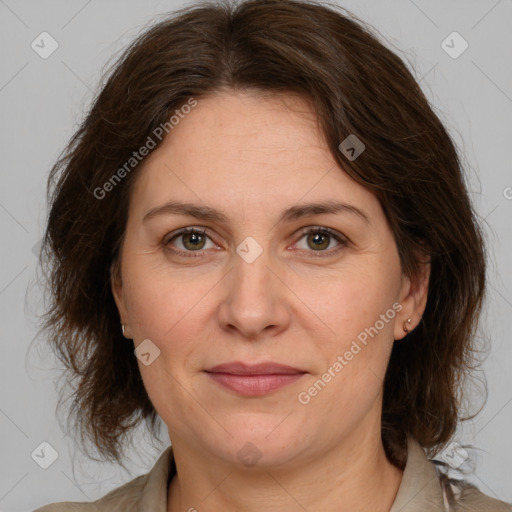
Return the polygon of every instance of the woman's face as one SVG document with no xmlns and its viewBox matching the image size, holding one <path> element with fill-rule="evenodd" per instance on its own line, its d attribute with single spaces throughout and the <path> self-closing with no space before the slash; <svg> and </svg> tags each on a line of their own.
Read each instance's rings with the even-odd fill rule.
<svg viewBox="0 0 512 512">
<path fill-rule="evenodd" d="M 416 288 L 402 274 L 395 241 L 377 197 L 347 176 L 335 162 L 317 128 L 314 115 L 306 103 L 294 97 L 266 99 L 246 92 L 226 92 L 201 100 L 172 130 L 169 137 L 144 161 L 131 196 L 128 221 L 121 257 L 122 282 L 112 286 L 128 338 L 133 338 L 143 381 L 154 407 L 168 427 L 171 442 L 239 465 L 251 461 L 270 466 L 315 456 L 343 443 L 356 443 L 368 436 L 379 436 L 383 379 L 394 339 L 403 338 L 403 321 L 412 317 L 411 330 L 418 322 L 424 307 L 425 289 Z M 252 365 L 269 361 L 296 368 L 294 376 L 237 376 L 207 372 L 215 366 L 233 361 Z M 346 204 L 331 212 L 311 204 Z M 184 228 L 194 228 L 198 232 L 178 234 Z"/>
</svg>

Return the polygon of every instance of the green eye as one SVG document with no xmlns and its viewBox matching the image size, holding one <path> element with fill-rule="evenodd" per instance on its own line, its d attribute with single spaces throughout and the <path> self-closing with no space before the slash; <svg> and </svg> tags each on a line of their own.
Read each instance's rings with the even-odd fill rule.
<svg viewBox="0 0 512 512">
<path fill-rule="evenodd" d="M 205 234 L 206 229 L 202 230 L 197 228 L 184 228 L 175 234 L 164 243 L 165 246 L 174 245 L 174 241 L 178 241 L 181 239 L 180 246 L 171 250 L 189 256 L 185 253 L 199 252 L 210 247 L 205 247 L 208 240 L 209 240 L 214 248 L 216 246 L 211 240 L 209 236 Z"/>
<path fill-rule="evenodd" d="M 306 240 L 305 245 L 297 247 L 299 250 L 311 253 L 317 253 L 313 256 L 329 256 L 337 252 L 347 245 L 347 241 L 338 233 L 330 228 L 318 227 L 311 227 L 302 230 L 300 240 L 294 245 L 298 245 L 304 239 Z M 164 241 L 164 245 L 179 255 L 188 256 L 201 256 L 203 251 L 209 249 L 218 247 L 206 233 L 206 228 L 202 229 L 189 227 L 180 230 Z M 211 244 L 209 247 L 208 242 Z"/>
<path fill-rule="evenodd" d="M 306 247 L 299 247 L 299 249 L 308 251 L 311 248 L 313 252 L 332 254 L 331 253 L 336 252 L 341 248 L 347 245 L 347 241 L 336 232 L 328 228 L 309 228 L 303 231 L 301 239 L 306 238 Z M 338 245 L 333 248 L 329 248 L 334 240 Z"/>
</svg>

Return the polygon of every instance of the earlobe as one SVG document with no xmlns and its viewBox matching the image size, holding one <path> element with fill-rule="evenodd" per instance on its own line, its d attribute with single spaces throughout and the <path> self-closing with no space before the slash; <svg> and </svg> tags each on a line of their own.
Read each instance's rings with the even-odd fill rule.
<svg viewBox="0 0 512 512">
<path fill-rule="evenodd" d="M 115 263 L 110 267 L 110 282 L 112 294 L 117 307 L 120 319 L 122 335 L 128 339 L 133 339 L 128 324 L 128 316 L 124 302 L 123 293 L 123 286 L 119 269 Z"/>
<path fill-rule="evenodd" d="M 417 273 L 411 278 L 407 276 L 403 276 L 399 303 L 402 305 L 402 309 L 395 324 L 394 340 L 398 340 L 402 339 L 418 325 L 426 308 L 428 293 L 430 273 L 430 261 L 423 261 L 420 266 Z"/>
</svg>

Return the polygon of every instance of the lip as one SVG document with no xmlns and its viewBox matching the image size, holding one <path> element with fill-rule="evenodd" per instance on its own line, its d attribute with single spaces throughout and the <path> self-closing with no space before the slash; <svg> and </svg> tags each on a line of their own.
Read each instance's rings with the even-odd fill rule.
<svg viewBox="0 0 512 512">
<path fill-rule="evenodd" d="M 266 362 L 255 364 L 251 364 L 238 361 L 224 363 L 213 367 L 205 371 L 212 373 L 224 373 L 236 375 L 270 375 L 274 374 L 283 375 L 306 373 L 305 371 L 300 369 L 274 362 Z"/>
<path fill-rule="evenodd" d="M 215 366 L 205 371 L 208 375 L 212 379 L 222 386 L 227 388 L 241 395 L 248 396 L 259 396 L 267 394 L 284 387 L 296 381 L 308 372 L 286 365 L 270 362 L 251 364 L 236 361 Z"/>
</svg>

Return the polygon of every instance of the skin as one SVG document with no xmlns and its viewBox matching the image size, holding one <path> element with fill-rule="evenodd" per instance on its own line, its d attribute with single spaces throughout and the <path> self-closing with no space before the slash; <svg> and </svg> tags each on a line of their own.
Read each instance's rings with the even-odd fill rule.
<svg viewBox="0 0 512 512">
<path fill-rule="evenodd" d="M 220 511 L 389 511 L 399 488 L 402 472 L 387 460 L 381 440 L 381 413 L 384 376 L 393 342 L 404 337 L 403 323 L 411 317 L 410 331 L 419 323 L 426 304 L 429 267 L 414 281 L 403 275 L 394 238 L 377 197 L 343 172 L 327 148 L 310 106 L 295 95 L 264 97 L 254 92 L 226 91 L 202 99 L 145 160 L 131 193 L 128 221 L 120 259 L 121 280 L 112 279 L 112 288 L 127 338 L 132 339 L 135 347 L 148 338 L 161 353 L 148 367 L 138 361 L 143 381 L 153 405 L 167 426 L 178 470 L 168 489 L 168 512 L 195 510 Z M 217 364 L 237 360 L 251 362 L 273 361 L 303 369 L 308 373 L 292 384 L 260 397 L 241 396 L 217 384 L 203 371 Z M 356 337 L 396 303 L 402 308 L 307 405 L 298 402 L 298 394 L 309 389 L 350 347 Z M 279 223 L 280 211 L 296 205 L 330 200 L 343 201 L 364 211 L 370 223 L 352 213 L 318 214 Z M 173 199 L 218 209 L 228 217 L 226 223 L 175 214 L 157 215 L 143 223 L 146 212 Z M 253 237 L 264 251 L 250 264 L 235 251 L 247 236 Z M 319 249 L 301 228 L 330 228 L 347 241 L 344 245 L 328 235 Z M 189 235 L 174 237 L 173 233 L 186 226 L 208 231 L 195 250 Z M 248 442 L 255 446 L 260 459 L 250 467 L 238 458 Z"/>
</svg>

